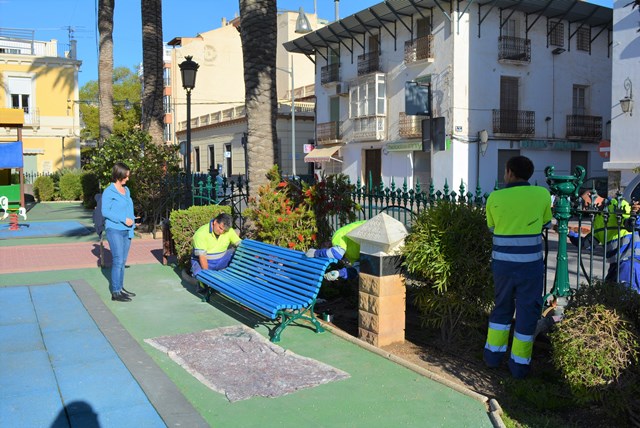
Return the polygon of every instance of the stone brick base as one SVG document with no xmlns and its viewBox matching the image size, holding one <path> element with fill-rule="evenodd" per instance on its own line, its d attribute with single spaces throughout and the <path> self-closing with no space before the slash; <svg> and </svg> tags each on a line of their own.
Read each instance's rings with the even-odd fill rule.
<svg viewBox="0 0 640 428">
<path fill-rule="evenodd" d="M 359 288 L 359 338 L 375 346 L 384 346 L 394 343 L 404 342 L 405 326 L 406 291 L 404 277 L 400 275 L 389 275 L 381 277 L 360 273 Z"/>
</svg>

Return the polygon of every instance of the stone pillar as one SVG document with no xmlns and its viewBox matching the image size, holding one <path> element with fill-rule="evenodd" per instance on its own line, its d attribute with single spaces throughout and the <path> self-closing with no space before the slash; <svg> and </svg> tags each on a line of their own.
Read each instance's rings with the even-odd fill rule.
<svg viewBox="0 0 640 428">
<path fill-rule="evenodd" d="M 405 281 L 401 273 L 401 257 L 398 253 L 404 242 L 404 238 L 408 233 L 404 225 L 383 212 L 369 220 L 361 226 L 346 235 L 360 244 L 359 315 L 359 338 L 375 346 L 383 346 L 404 341 L 405 325 L 406 293 Z"/>
</svg>

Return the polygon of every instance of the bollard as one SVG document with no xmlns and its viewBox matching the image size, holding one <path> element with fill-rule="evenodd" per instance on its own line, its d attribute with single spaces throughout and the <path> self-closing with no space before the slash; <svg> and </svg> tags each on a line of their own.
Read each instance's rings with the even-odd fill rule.
<svg viewBox="0 0 640 428">
<path fill-rule="evenodd" d="M 554 175 L 554 166 L 546 166 L 545 171 L 546 180 L 549 187 L 550 193 L 556 197 L 553 209 L 553 215 L 556 219 L 558 223 L 558 245 L 556 274 L 553 287 L 549 295 L 545 296 L 545 303 L 550 296 L 556 297 L 558 307 L 557 311 L 561 314 L 571 293 L 569 278 L 567 248 L 568 224 L 571 214 L 571 209 L 570 196 L 577 197 L 577 192 L 583 182 L 585 175 L 585 170 L 582 166 L 577 166 L 573 175 L 566 176 Z"/>
<path fill-rule="evenodd" d="M 394 343 L 404 343 L 405 326 L 406 292 L 404 277 L 401 272 L 401 257 L 398 251 L 404 243 L 404 239 L 408 233 L 404 225 L 385 213 L 381 213 L 369 220 L 359 227 L 350 232 L 347 236 L 360 244 L 359 307 L 359 338 L 375 346 L 381 347 Z"/>
</svg>

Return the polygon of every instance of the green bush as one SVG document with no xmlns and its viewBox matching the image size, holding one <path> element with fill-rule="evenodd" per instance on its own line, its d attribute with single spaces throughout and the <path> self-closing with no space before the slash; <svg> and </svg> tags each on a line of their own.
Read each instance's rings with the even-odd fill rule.
<svg viewBox="0 0 640 428">
<path fill-rule="evenodd" d="M 421 315 L 423 325 L 439 328 L 442 340 L 449 344 L 454 338 L 473 333 L 474 329 L 462 328 L 462 323 L 468 327 L 484 328 L 487 314 L 493 302 L 493 283 L 490 263 L 492 248 L 492 236 L 487 226 L 484 212 L 481 208 L 443 201 L 425 210 L 417 217 L 411 230 L 405 241 L 403 252 L 405 258 L 404 265 L 409 273 L 421 281 L 415 295 L 414 302 Z"/>
<path fill-rule="evenodd" d="M 580 403 L 603 402 L 609 396 L 613 395 L 617 397 L 615 401 L 620 401 L 620 394 L 624 391 L 617 387 L 623 374 L 636 365 L 638 354 L 637 335 L 632 326 L 614 310 L 607 308 L 601 304 L 594 304 L 566 310 L 564 319 L 550 335 L 552 346 L 552 358 L 554 365 L 560 372 L 567 383 L 576 401 Z M 624 382 L 624 384 L 637 384 L 637 382 Z"/>
<path fill-rule="evenodd" d="M 597 304 L 601 304 L 608 308 L 613 309 L 631 322 L 636 330 L 640 332 L 640 295 L 634 290 L 627 285 L 618 283 L 606 282 L 596 279 L 590 284 L 583 283 L 575 292 L 567 308 L 570 309 L 583 306 L 591 306 Z"/>
<path fill-rule="evenodd" d="M 229 206 L 210 205 L 208 206 L 193 206 L 185 210 L 176 210 L 171 212 L 170 217 L 170 230 L 175 244 L 175 248 L 179 266 L 184 267 L 190 266 L 189 262 L 193 247 L 192 239 L 195 232 L 198 228 L 207 223 L 213 218 L 221 213 L 226 213 L 231 214 L 231 210 Z"/>
<path fill-rule="evenodd" d="M 34 195 L 40 202 L 53 200 L 54 196 L 54 181 L 52 177 L 48 176 L 39 176 L 35 181 L 33 185 Z"/>
<path fill-rule="evenodd" d="M 60 176 L 59 187 L 60 199 L 70 201 L 80 200 L 82 196 L 82 185 L 81 181 L 82 175 L 82 171 L 68 171 Z"/>
<path fill-rule="evenodd" d="M 82 192 L 83 206 L 88 209 L 92 209 L 96 207 L 95 195 L 100 192 L 99 182 L 97 177 L 95 173 L 86 171 L 82 174 L 81 178 Z"/>
</svg>

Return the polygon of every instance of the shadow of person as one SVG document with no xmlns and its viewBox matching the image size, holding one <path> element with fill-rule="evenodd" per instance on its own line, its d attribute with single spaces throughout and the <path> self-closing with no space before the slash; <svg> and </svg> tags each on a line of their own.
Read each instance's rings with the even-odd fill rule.
<svg viewBox="0 0 640 428">
<path fill-rule="evenodd" d="M 100 424 L 98 420 L 98 416 L 94 411 L 91 405 L 84 401 L 72 401 L 66 405 L 63 409 L 61 409 L 56 418 L 50 427 L 51 428 L 75 427 L 92 428 L 100 428 Z"/>
</svg>

